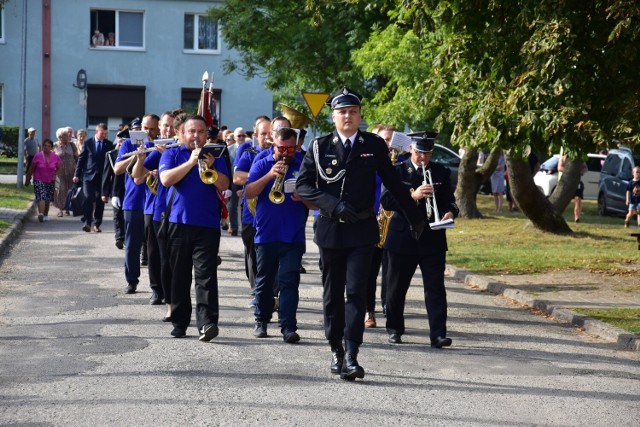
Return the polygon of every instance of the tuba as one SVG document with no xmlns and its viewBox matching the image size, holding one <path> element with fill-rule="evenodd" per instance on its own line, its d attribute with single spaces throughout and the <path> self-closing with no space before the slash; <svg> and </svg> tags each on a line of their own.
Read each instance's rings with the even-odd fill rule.
<svg viewBox="0 0 640 427">
<path fill-rule="evenodd" d="M 379 241 L 375 246 L 379 248 L 383 248 L 387 237 L 390 221 L 394 213 L 393 211 L 388 211 L 383 208 L 380 203 L 379 211 L 377 217 L 379 229 Z M 390 155 L 391 163 L 394 164 L 396 163 L 398 155 L 398 151 L 392 148 L 390 151 Z"/>
<path fill-rule="evenodd" d="M 309 124 L 313 122 L 313 120 L 307 116 L 293 108 L 281 103 L 279 105 L 282 109 L 283 116 L 287 118 L 291 123 L 291 127 L 295 129 L 303 129 Z"/>
</svg>

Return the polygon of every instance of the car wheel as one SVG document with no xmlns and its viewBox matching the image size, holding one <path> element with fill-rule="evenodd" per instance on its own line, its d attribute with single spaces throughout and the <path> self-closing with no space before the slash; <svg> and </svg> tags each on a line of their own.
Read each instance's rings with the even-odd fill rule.
<svg viewBox="0 0 640 427">
<path fill-rule="evenodd" d="M 608 211 L 606 201 L 605 195 L 602 192 L 598 197 L 598 214 L 601 216 L 606 216 L 608 215 Z"/>
</svg>

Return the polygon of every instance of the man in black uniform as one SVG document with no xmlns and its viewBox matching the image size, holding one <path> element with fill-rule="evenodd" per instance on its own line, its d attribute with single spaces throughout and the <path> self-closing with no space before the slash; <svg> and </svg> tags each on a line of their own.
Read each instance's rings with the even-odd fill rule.
<svg viewBox="0 0 640 427">
<path fill-rule="evenodd" d="M 349 381 L 364 377 L 364 369 L 358 364 L 357 355 L 363 339 L 365 310 L 366 284 L 374 246 L 379 239 L 378 226 L 373 208 L 376 194 L 376 172 L 390 191 L 396 194 L 399 204 L 414 226 L 413 230 L 417 239 L 424 228 L 423 216 L 400 181 L 391 164 L 386 143 L 376 135 L 360 131 L 361 114 L 360 97 L 345 86 L 342 91 L 331 99 L 332 118 L 336 128 L 335 132 L 312 141 L 303 161 L 295 188 L 301 197 L 319 208 L 319 214 L 316 219 L 314 240 L 319 247 L 322 266 L 323 300 L 325 335 L 331 347 L 332 355 L 331 372 Z M 344 337 L 346 354 L 342 342 Z"/>
<path fill-rule="evenodd" d="M 411 238 L 409 225 L 403 215 L 394 214 L 390 222 L 388 233 L 384 247 L 388 259 L 386 305 L 386 326 L 390 343 L 399 344 L 405 331 L 404 318 L 404 309 L 406 294 L 417 265 L 421 268 L 424 290 L 425 303 L 429 321 L 431 346 L 438 348 L 451 345 L 451 339 L 446 337 L 447 304 L 444 277 L 447 246 L 445 229 L 432 230 L 428 225 L 418 242 Z M 450 183 L 450 170 L 440 165 L 430 162 L 436 134 L 431 132 L 412 134 L 411 158 L 395 167 L 398 174 L 405 185 L 405 193 L 411 196 L 420 209 L 425 223 L 433 223 L 436 210 L 442 215 L 441 220 L 454 219 L 459 213 Z M 397 211 L 401 206 L 392 192 L 384 188 L 381 197 L 381 203 L 386 210 Z M 423 170 L 431 172 L 431 186 L 423 174 Z M 425 201 L 430 197 L 431 207 L 429 214 Z M 437 206 L 433 207 L 433 195 Z"/>
</svg>

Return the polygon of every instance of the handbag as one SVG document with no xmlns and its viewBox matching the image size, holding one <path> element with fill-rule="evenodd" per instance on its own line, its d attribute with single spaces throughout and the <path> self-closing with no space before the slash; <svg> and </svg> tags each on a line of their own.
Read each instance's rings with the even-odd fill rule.
<svg viewBox="0 0 640 427">
<path fill-rule="evenodd" d="M 84 193 L 81 186 L 75 185 L 68 191 L 67 200 L 69 200 L 68 210 L 72 211 L 74 217 L 83 215 L 83 206 L 85 198 Z"/>
<path fill-rule="evenodd" d="M 172 194 L 165 210 L 161 216 L 160 226 L 157 233 L 157 238 L 161 240 L 165 240 L 167 239 L 169 223 L 169 218 L 174 197 L 178 189 L 174 187 Z"/>
</svg>

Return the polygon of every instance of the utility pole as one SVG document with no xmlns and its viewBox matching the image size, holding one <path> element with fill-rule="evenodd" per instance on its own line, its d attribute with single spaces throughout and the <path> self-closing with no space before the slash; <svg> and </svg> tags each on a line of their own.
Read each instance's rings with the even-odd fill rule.
<svg viewBox="0 0 640 427">
<path fill-rule="evenodd" d="M 20 87 L 20 99 L 19 122 L 18 145 L 17 183 L 16 183 L 18 188 L 23 188 L 24 178 L 24 130 L 26 102 L 26 65 L 27 43 L 27 1 L 23 1 L 22 22 L 21 60 Z"/>
</svg>

